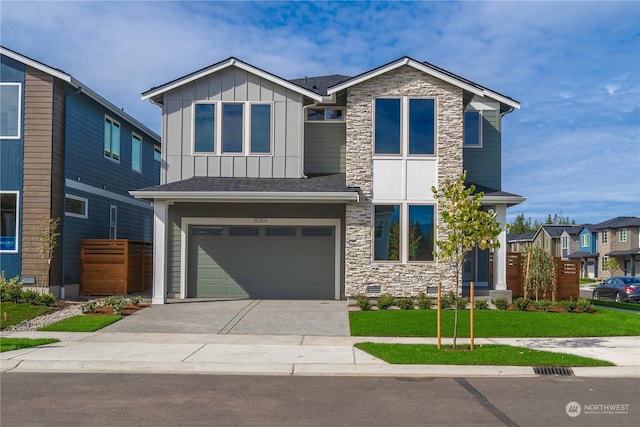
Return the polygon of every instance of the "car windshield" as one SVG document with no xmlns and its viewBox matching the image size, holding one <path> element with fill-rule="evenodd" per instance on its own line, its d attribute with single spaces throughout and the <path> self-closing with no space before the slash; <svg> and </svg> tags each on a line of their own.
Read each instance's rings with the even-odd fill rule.
<svg viewBox="0 0 640 427">
<path fill-rule="evenodd" d="M 628 278 L 624 278 L 622 279 L 625 284 L 640 284 L 640 277 L 632 277 Z"/>
</svg>

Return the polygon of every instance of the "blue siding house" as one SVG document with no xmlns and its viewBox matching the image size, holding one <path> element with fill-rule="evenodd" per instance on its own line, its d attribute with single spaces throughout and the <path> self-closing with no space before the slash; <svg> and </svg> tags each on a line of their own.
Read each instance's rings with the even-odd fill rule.
<svg viewBox="0 0 640 427">
<path fill-rule="evenodd" d="M 0 199 L 1 203 L 0 268 L 7 277 L 34 277 L 37 284 L 48 283 L 50 292 L 59 297 L 71 296 L 79 292 L 81 239 L 124 239 L 152 241 L 153 210 L 149 202 L 135 199 L 128 194 L 129 190 L 158 184 L 160 179 L 160 137 L 135 119 L 66 73 L 1 46 L 0 69 Z M 60 218 L 59 240 L 49 268 L 44 265 L 38 253 L 38 230 L 44 218 Z"/>
<path fill-rule="evenodd" d="M 565 257 L 569 259 L 579 259 L 581 263 L 581 277 L 585 278 L 589 277 L 593 278 L 598 277 L 597 267 L 599 254 L 597 248 L 597 234 L 588 223 L 579 227 L 579 231 L 576 233 L 571 233 L 577 236 L 575 247 L 578 250 L 572 251 L 567 255 Z"/>
</svg>

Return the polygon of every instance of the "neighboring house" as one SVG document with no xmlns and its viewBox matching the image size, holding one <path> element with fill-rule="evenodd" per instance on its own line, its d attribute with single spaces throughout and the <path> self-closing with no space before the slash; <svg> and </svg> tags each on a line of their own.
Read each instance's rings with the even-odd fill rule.
<svg viewBox="0 0 640 427">
<path fill-rule="evenodd" d="M 48 281 L 53 295 L 69 296 L 77 294 L 80 281 L 80 240 L 86 238 L 119 238 L 152 241 L 153 209 L 148 202 L 134 199 L 127 190 L 158 184 L 160 167 L 160 141 L 159 136 L 68 74 L 1 46 L 0 83 L 1 114 L 0 119 L 0 197 L 1 205 L 0 268 L 7 277 L 21 276 L 26 279 L 35 278 L 37 286 Z M 38 229 L 43 217 L 60 219 L 58 247 L 53 256 L 50 269 L 44 266 L 38 251 Z"/>
<path fill-rule="evenodd" d="M 598 246 L 598 251 L 602 255 L 601 262 L 598 263 L 598 277 L 606 278 L 612 275 L 628 275 L 633 276 L 640 275 L 640 217 L 618 217 L 593 225 L 592 230 L 597 232 Z M 620 270 L 612 272 L 604 271 L 603 267 L 608 257 L 615 257 L 618 261 Z"/>
<path fill-rule="evenodd" d="M 484 206 L 495 211 L 500 224 L 506 225 L 506 207 L 523 202 L 524 197 L 501 191 L 501 123 L 503 116 L 519 107 L 519 102 L 432 65 L 404 57 L 353 77 L 334 75 L 289 81 L 234 58 L 230 58 L 142 93 L 142 98 L 162 107 L 163 131 L 161 185 L 130 192 L 137 198 L 153 201 L 155 218 L 153 303 L 162 304 L 169 297 L 304 298 L 335 299 L 378 294 L 414 295 L 439 281 L 450 290 L 457 280 L 450 264 L 437 262 L 432 255 L 436 240 L 445 238 L 431 186 L 441 187 L 446 179 L 457 179 L 466 168 L 468 181 L 485 193 Z M 462 278 L 489 286 L 488 252 L 476 251 L 467 258 Z M 506 290 L 506 232 L 500 234 L 501 248 L 494 253 L 494 289 Z"/>
<path fill-rule="evenodd" d="M 533 239 L 537 232 L 533 231 L 528 233 L 515 234 L 511 233 L 507 235 L 507 239 L 508 249 L 511 252 L 523 252 L 524 248 L 533 244 Z"/>
<path fill-rule="evenodd" d="M 597 233 L 593 231 L 591 223 L 572 227 L 564 230 L 561 234 L 561 239 L 563 258 L 580 260 L 581 266 L 581 277 L 585 278 L 589 277 L 591 278 L 598 277 L 597 265 L 599 256 L 597 248 Z"/>
<path fill-rule="evenodd" d="M 533 241 L 534 244 L 543 249 L 551 256 L 562 257 L 563 255 L 563 249 L 561 235 L 565 230 L 569 230 L 576 225 L 558 224 L 543 224 L 538 230 L 534 236 Z"/>
</svg>

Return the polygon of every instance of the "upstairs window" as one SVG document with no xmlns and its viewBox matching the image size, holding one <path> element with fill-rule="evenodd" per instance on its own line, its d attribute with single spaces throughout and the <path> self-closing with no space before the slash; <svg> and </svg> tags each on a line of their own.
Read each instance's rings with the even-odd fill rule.
<svg viewBox="0 0 640 427">
<path fill-rule="evenodd" d="M 142 138 L 135 134 L 132 134 L 131 166 L 132 170 L 137 172 L 141 172 L 141 168 L 142 160 L 141 161 L 142 153 Z"/>
<path fill-rule="evenodd" d="M 605 244 L 608 243 L 608 230 L 602 230 L 601 233 L 601 243 Z"/>
<path fill-rule="evenodd" d="M 160 147 L 156 146 L 154 146 L 154 160 L 160 162 L 162 158 L 161 151 Z"/>
<path fill-rule="evenodd" d="M 222 153 L 241 153 L 243 150 L 243 121 L 244 105 L 237 103 L 222 103 Z"/>
<path fill-rule="evenodd" d="M 582 234 L 581 237 L 581 246 L 584 247 L 590 247 L 590 235 L 588 234 Z"/>
<path fill-rule="evenodd" d="M 271 104 L 251 104 L 250 152 L 263 154 L 271 152 L 271 124 L 272 120 L 271 115 Z"/>
<path fill-rule="evenodd" d="M 120 124 L 109 117 L 105 117 L 104 134 L 104 156 L 115 161 L 119 162 L 120 156 Z"/>
<path fill-rule="evenodd" d="M 624 243 L 622 242 L 627 242 L 627 229 L 626 227 L 624 228 L 620 228 L 618 233 L 619 235 L 619 242 Z"/>
<path fill-rule="evenodd" d="M 435 99 L 402 97 L 403 98 L 376 98 L 374 108 L 374 154 L 383 154 L 431 155 L 435 154 L 435 119 L 436 115 L 435 108 Z"/>
<path fill-rule="evenodd" d="M 70 195 L 65 195 L 65 215 L 67 216 L 85 219 L 88 218 L 88 201 L 86 198 Z"/>
<path fill-rule="evenodd" d="M 482 148 L 482 117 L 481 112 L 477 111 L 468 111 L 464 113 L 464 147 L 471 147 Z"/>
<path fill-rule="evenodd" d="M 345 113 L 345 108 L 324 108 L 316 107 L 314 108 L 310 108 L 305 111 L 307 111 L 305 119 L 309 122 L 344 122 Z"/>
<path fill-rule="evenodd" d="M 215 104 L 206 104 L 200 103 L 195 105 L 195 111 L 194 115 L 195 119 L 194 134 L 194 152 L 199 153 L 213 153 L 215 150 L 215 133 L 216 125 L 215 116 L 216 118 Z"/>
<path fill-rule="evenodd" d="M 562 249 L 568 249 L 568 236 L 562 236 Z"/>
<path fill-rule="evenodd" d="M 0 139 L 19 139 L 21 136 L 21 83 L 0 83 Z"/>
</svg>

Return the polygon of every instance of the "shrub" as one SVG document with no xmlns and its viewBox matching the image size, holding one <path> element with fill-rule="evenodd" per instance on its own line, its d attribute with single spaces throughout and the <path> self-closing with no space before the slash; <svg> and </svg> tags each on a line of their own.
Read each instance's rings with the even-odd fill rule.
<svg viewBox="0 0 640 427">
<path fill-rule="evenodd" d="M 526 310 L 531 303 L 532 302 L 528 299 L 520 297 L 521 298 L 517 298 L 514 302 L 514 308 L 519 311 L 526 311 Z"/>
<path fill-rule="evenodd" d="M 115 313 L 120 314 L 121 314 L 124 309 L 126 305 L 126 299 L 120 296 L 109 296 L 104 299 L 104 305 L 113 309 Z"/>
<path fill-rule="evenodd" d="M 37 300 L 40 304 L 48 306 L 53 305 L 56 301 L 56 300 L 55 296 L 49 293 L 43 293 L 38 296 Z"/>
<path fill-rule="evenodd" d="M 22 296 L 21 299 L 25 302 L 31 304 L 38 303 L 40 294 L 36 291 L 31 289 L 27 289 L 22 292 Z"/>
<path fill-rule="evenodd" d="M 581 311 L 587 313 L 591 313 L 595 312 L 595 309 L 591 303 L 592 302 L 588 299 L 584 298 L 579 298 L 576 303 L 576 308 Z"/>
<path fill-rule="evenodd" d="M 446 309 L 444 308 L 449 308 L 453 307 L 455 299 L 455 294 L 451 291 L 441 295 L 441 308 Z"/>
<path fill-rule="evenodd" d="M 474 301 L 474 309 L 477 310 L 488 310 L 489 308 L 489 302 L 486 300 L 483 299 L 479 299 Z"/>
<path fill-rule="evenodd" d="M 5 277 L 3 270 L 0 274 L 0 301 L 4 301 L 17 303 L 21 300 L 23 296 L 22 283 L 17 276 L 8 280 Z"/>
<path fill-rule="evenodd" d="M 469 299 L 465 297 L 461 297 L 457 299 L 456 304 L 456 305 L 459 310 L 465 310 L 469 301 Z"/>
<path fill-rule="evenodd" d="M 81 305 L 82 314 L 83 313 L 85 314 L 90 313 L 95 313 L 97 305 L 95 301 L 90 301 L 86 303 Z"/>
<path fill-rule="evenodd" d="M 143 301 L 143 300 L 142 296 L 137 295 L 139 296 L 135 296 L 131 298 L 130 299 L 130 303 L 136 306 L 140 305 Z"/>
<path fill-rule="evenodd" d="M 393 295 L 381 295 L 378 299 L 377 303 L 377 307 L 382 310 L 386 309 L 393 305 L 395 301 L 395 297 L 391 296 Z"/>
<path fill-rule="evenodd" d="M 414 302 L 412 298 L 410 297 L 404 297 L 396 300 L 396 306 L 402 310 L 409 310 L 414 308 Z"/>
<path fill-rule="evenodd" d="M 532 303 L 538 310 L 546 312 L 552 307 L 553 307 L 554 303 L 553 301 L 546 299 L 539 299 L 541 300 L 532 301 Z"/>
<path fill-rule="evenodd" d="M 366 296 L 362 295 L 357 295 L 356 299 L 358 307 L 363 311 L 367 311 L 371 309 L 372 305 L 370 301 Z"/>
<path fill-rule="evenodd" d="M 577 301 L 572 298 L 568 299 L 570 300 L 561 300 L 556 302 L 556 305 L 563 308 L 566 312 L 573 312 L 577 307 Z"/>
<path fill-rule="evenodd" d="M 499 297 L 494 300 L 493 299 L 493 303 L 498 310 L 506 310 L 508 306 L 508 299 L 505 297 Z"/>
<path fill-rule="evenodd" d="M 433 301 L 427 296 L 426 296 L 424 292 L 420 292 L 417 297 L 417 304 L 420 310 L 421 309 L 429 309 L 433 306 Z"/>
</svg>

